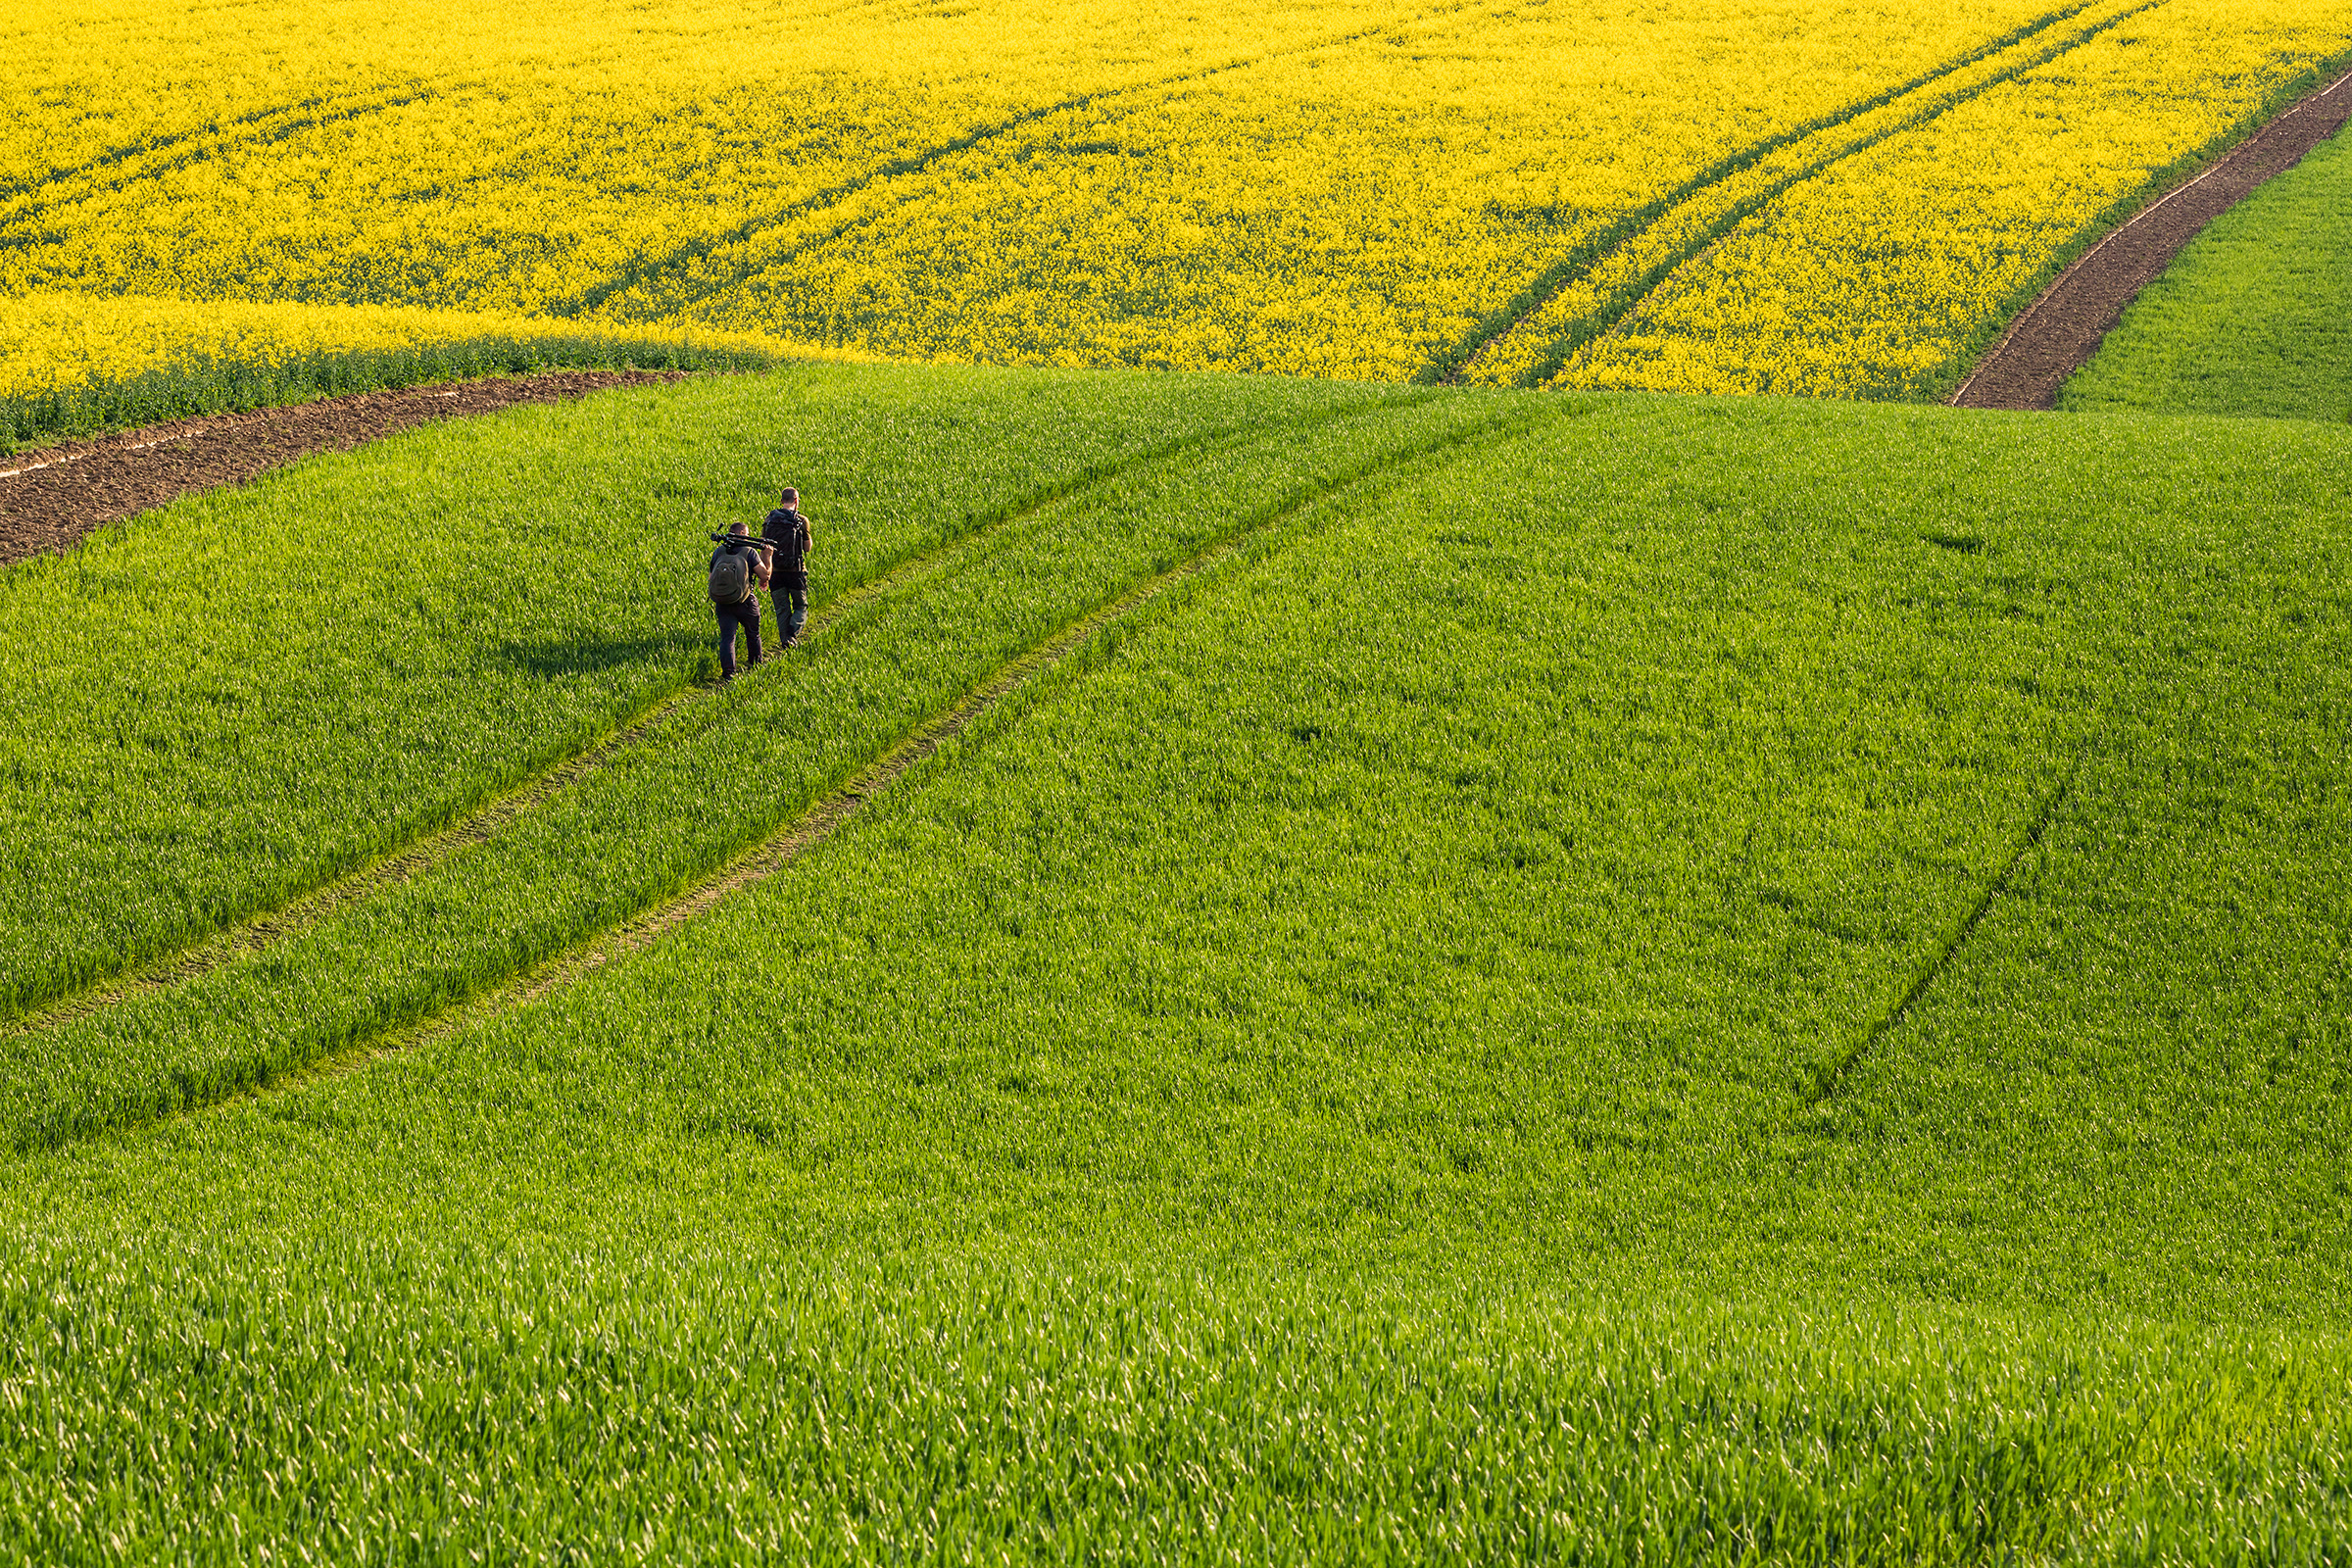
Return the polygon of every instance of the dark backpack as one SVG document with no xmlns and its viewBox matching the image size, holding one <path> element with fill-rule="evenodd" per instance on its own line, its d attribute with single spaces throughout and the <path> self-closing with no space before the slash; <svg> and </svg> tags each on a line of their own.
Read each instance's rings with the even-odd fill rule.
<svg viewBox="0 0 2352 1568">
<path fill-rule="evenodd" d="M 750 549 L 729 545 L 714 553 L 710 566 L 709 588 L 710 598 L 715 605 L 730 606 L 742 603 L 751 593 L 752 570 Z"/>
<path fill-rule="evenodd" d="M 774 544 L 773 569 L 777 577 L 789 579 L 801 570 L 804 558 L 805 520 L 796 509 L 778 509 L 767 514 L 762 536 Z"/>
</svg>

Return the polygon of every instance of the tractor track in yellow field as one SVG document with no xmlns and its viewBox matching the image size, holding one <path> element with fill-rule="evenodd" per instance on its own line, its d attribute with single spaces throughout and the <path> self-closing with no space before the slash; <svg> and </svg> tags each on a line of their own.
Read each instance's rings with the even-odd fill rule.
<svg viewBox="0 0 2352 1568">
<path fill-rule="evenodd" d="M 118 142 L 68 166 L 60 166 L 16 181 L 0 181 L 0 232 L 40 215 L 40 202 L 20 206 L 20 200 L 88 179 L 94 187 L 75 196 L 118 192 L 144 180 L 163 177 L 227 152 L 271 144 L 310 131 L 449 96 L 479 84 L 460 71 L 414 76 L 356 95 L 320 93 L 213 119 L 186 128 Z M 853 0 L 811 15 L 812 21 L 857 10 L 913 9 L 920 0 Z M 766 20 L 753 17 L 695 35 L 696 46 L 707 49 L 728 34 L 760 31 Z M 601 59 L 593 54 L 577 63 L 584 67 L 624 58 L 615 54 Z"/>
<path fill-rule="evenodd" d="M 80 200 L 101 192 L 115 192 L 144 180 L 159 178 L 208 160 L 228 149 L 263 146 L 320 127 L 397 110 L 434 97 L 435 88 L 423 82 L 411 82 L 353 101 L 322 94 L 208 122 L 190 129 L 118 145 L 73 167 L 59 169 L 0 189 L 0 209 L 14 208 L 0 218 L 0 231 L 39 218 L 43 206 L 24 199 L 80 181 L 92 181 L 91 188 L 75 193 Z"/>
<path fill-rule="evenodd" d="M 1424 368 L 1416 380 L 1450 385 L 1470 378 L 1482 363 L 1525 331 L 1549 303 L 1649 236 L 1678 222 L 1732 181 L 1771 157 L 1884 110 L 1901 109 L 1882 126 L 1834 144 L 1730 204 L 1608 294 L 1598 305 L 1545 342 L 1529 368 L 1512 379 L 1521 386 L 1540 385 L 1556 376 L 1574 355 L 1626 318 L 1669 276 L 1790 188 L 2031 71 L 2069 54 L 2102 33 L 2170 0 L 2141 0 L 2110 10 L 2051 41 L 2045 36 L 2100 10 L 2101 0 L 2078 0 L 2048 12 L 1893 87 L 1751 144 L 1724 158 L 1658 199 L 1618 219 L 1538 274 L 1513 300 L 1482 321 L 1464 341 Z M 2017 59 L 1958 90 L 1936 90 L 1950 76 L 2013 51 Z"/>
<path fill-rule="evenodd" d="M 820 191 L 751 218 L 718 234 L 690 239 L 655 257 L 634 260 L 615 274 L 569 299 L 547 305 L 544 313 L 564 319 L 587 316 L 631 290 L 687 272 L 702 259 L 756 243 L 764 235 L 795 221 L 817 219 L 878 185 L 926 172 L 947 158 L 987 145 L 1060 115 L 1076 113 L 1108 101 L 1176 88 L 1286 59 L 1348 46 L 1463 11 L 1506 11 L 1516 0 L 1449 0 L 1420 9 L 1409 22 L 1388 22 L 1257 54 L 1083 93 L 1020 111 L 845 178 Z M 686 288 L 664 291 L 658 316 L 671 315 L 703 303 L 763 272 L 834 244 L 907 205 L 885 201 L 882 211 L 846 218 L 774 253 L 737 267 L 714 278 L 694 278 Z"/>
</svg>

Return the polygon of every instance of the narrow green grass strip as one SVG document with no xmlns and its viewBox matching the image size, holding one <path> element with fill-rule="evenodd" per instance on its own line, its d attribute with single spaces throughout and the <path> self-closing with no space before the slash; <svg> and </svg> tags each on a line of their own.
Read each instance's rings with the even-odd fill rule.
<svg viewBox="0 0 2352 1568">
<path fill-rule="evenodd" d="M 2073 412 L 2118 409 L 2352 421 L 2352 140 L 2339 133 L 2215 220 L 2127 311 L 2098 353 L 2060 392 L 2059 407 Z"/>
<path fill-rule="evenodd" d="M 125 379 L 0 397 L 0 454 L 63 438 L 81 437 L 212 414 L 289 406 L 348 394 L 562 369 L 750 370 L 776 368 L 779 355 L 696 344 L 686 337 L 664 343 L 647 334 L 569 332 L 466 339 L 399 350 L 320 351 L 262 364 L 233 361 L 195 361 Z"/>
</svg>

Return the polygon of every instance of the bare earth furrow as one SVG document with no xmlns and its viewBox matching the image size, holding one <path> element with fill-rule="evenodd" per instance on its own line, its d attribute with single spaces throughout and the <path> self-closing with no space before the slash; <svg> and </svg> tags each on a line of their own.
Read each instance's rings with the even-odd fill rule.
<svg viewBox="0 0 2352 1568">
<path fill-rule="evenodd" d="M 93 529 L 198 492 L 251 481 L 265 472 L 321 453 L 349 450 L 438 419 L 495 413 L 517 405 L 565 401 L 595 392 L 675 381 L 688 372 L 667 370 L 564 370 L 532 375 L 350 394 L 291 406 L 199 416 L 160 425 L 38 449 L 0 467 L 0 564 L 71 548 Z"/>
</svg>

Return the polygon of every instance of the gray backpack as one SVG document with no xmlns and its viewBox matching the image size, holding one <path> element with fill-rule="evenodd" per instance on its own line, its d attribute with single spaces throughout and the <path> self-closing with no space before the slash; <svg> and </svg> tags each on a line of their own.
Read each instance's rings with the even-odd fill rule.
<svg viewBox="0 0 2352 1568">
<path fill-rule="evenodd" d="M 709 591 L 712 603 L 723 606 L 738 605 L 751 595 L 751 552 L 747 549 L 727 545 L 713 556 L 709 572 Z"/>
</svg>

